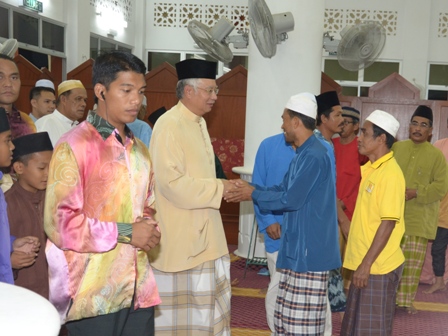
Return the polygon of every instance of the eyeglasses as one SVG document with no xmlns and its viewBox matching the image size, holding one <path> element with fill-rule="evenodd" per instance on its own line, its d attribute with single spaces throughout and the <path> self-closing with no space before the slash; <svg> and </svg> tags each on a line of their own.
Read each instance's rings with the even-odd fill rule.
<svg viewBox="0 0 448 336">
<path fill-rule="evenodd" d="M 355 123 L 352 121 L 348 121 L 344 120 L 343 124 L 346 125 Z"/>
<path fill-rule="evenodd" d="M 206 92 L 207 94 L 212 95 L 214 92 L 217 96 L 219 92 L 219 88 L 218 87 L 214 87 L 213 89 L 213 87 L 205 88 L 197 87 L 197 88 L 202 90 Z"/>
<path fill-rule="evenodd" d="M 411 121 L 410 124 L 410 126 L 416 127 L 427 128 L 432 127 L 429 124 L 424 122 L 420 123 L 416 121 Z"/>
</svg>

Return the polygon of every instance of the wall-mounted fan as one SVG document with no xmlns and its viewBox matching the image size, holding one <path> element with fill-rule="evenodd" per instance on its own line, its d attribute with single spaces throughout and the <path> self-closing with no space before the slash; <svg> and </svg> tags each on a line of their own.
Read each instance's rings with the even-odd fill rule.
<svg viewBox="0 0 448 336">
<path fill-rule="evenodd" d="M 228 44 L 232 42 L 236 49 L 243 48 L 247 48 L 248 42 L 248 30 L 239 30 L 238 35 L 228 36 L 236 27 L 226 18 L 222 16 L 214 26 L 210 28 L 207 26 L 196 20 L 190 21 L 188 25 L 188 31 L 198 46 L 212 57 L 219 61 L 226 63 L 232 62 L 233 54 Z"/>
<path fill-rule="evenodd" d="M 18 41 L 15 39 L 7 39 L 5 42 L 0 44 L 0 53 L 8 56 L 12 58 L 14 57 L 16 52 L 18 49 Z"/>
<path fill-rule="evenodd" d="M 330 36 L 328 32 L 324 34 L 323 48 L 333 55 L 336 55 L 340 66 L 349 71 L 357 71 L 366 68 L 375 62 L 381 53 L 384 47 L 386 39 L 386 32 L 384 27 L 379 22 L 373 21 L 366 21 L 352 26 L 347 26 L 340 32 L 341 40 L 337 40 Z"/>
<path fill-rule="evenodd" d="M 294 30 L 294 18 L 290 12 L 281 13 L 272 15 L 265 1 L 266 0 L 249 0 L 248 5 L 248 14 L 251 33 L 256 45 L 263 57 L 267 58 L 271 58 L 276 54 L 277 44 L 287 39 L 287 32 Z"/>
</svg>

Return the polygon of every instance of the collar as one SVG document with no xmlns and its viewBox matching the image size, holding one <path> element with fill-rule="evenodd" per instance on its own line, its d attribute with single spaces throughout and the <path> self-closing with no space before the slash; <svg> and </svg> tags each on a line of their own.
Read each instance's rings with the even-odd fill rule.
<svg viewBox="0 0 448 336">
<path fill-rule="evenodd" d="M 185 118 L 194 122 L 198 123 L 204 118 L 201 116 L 199 116 L 190 111 L 180 100 L 177 105 L 181 113 Z"/>
<path fill-rule="evenodd" d="M 327 143 L 333 148 L 334 148 L 334 146 L 332 142 L 333 141 L 328 141 L 322 134 L 320 130 L 317 128 L 316 127 L 313 131 L 313 132 L 318 139 L 323 140 Z"/>
<path fill-rule="evenodd" d="M 318 141 L 317 137 L 313 135 L 311 135 L 300 147 L 296 148 L 296 153 L 299 153 L 304 150 L 308 147 L 312 145 L 315 141 Z"/>
<path fill-rule="evenodd" d="M 11 188 L 13 188 L 24 198 L 29 202 L 33 204 L 38 204 L 44 201 L 45 190 L 39 190 L 34 193 L 26 190 L 21 186 L 19 182 L 15 182 Z"/>
<path fill-rule="evenodd" d="M 53 116 L 58 119 L 62 122 L 66 124 L 70 124 L 71 128 L 79 123 L 78 121 L 74 121 L 70 119 L 64 115 L 59 111 L 56 108 L 53 113 L 48 116 Z"/>
<path fill-rule="evenodd" d="M 384 163 L 388 161 L 393 158 L 393 151 L 388 151 L 390 152 L 386 154 L 381 157 L 371 164 L 371 166 L 373 169 L 377 169 Z"/>
<path fill-rule="evenodd" d="M 98 115 L 96 112 L 91 110 L 88 114 L 86 121 L 90 123 L 98 132 L 105 141 L 110 135 L 112 135 L 114 132 L 116 137 L 122 144 L 123 142 L 119 134 L 118 130 L 106 120 Z M 133 139 L 133 135 L 128 126 L 125 124 L 125 133 L 127 137 Z"/>
</svg>

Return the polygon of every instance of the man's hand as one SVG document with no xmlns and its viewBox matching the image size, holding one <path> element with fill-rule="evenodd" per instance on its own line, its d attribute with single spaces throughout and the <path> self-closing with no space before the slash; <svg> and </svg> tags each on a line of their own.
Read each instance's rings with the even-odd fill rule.
<svg viewBox="0 0 448 336">
<path fill-rule="evenodd" d="M 40 242 L 38 238 L 33 236 L 27 236 L 25 237 L 17 238 L 13 243 L 13 251 L 19 251 L 24 253 L 33 254 L 33 255 L 39 251 L 40 247 Z"/>
<path fill-rule="evenodd" d="M 232 180 L 228 181 L 235 187 L 226 192 L 223 197 L 227 202 L 231 202 L 252 201 L 252 196 L 251 198 L 252 193 L 255 188 L 250 185 L 245 181 L 239 179 L 237 180 Z"/>
<path fill-rule="evenodd" d="M 223 189 L 223 193 L 222 197 L 224 197 L 228 191 L 235 188 L 235 186 L 233 182 L 232 184 L 232 180 L 221 179 L 224 187 Z"/>
<path fill-rule="evenodd" d="M 350 227 L 351 222 L 348 220 L 342 220 L 344 221 L 340 221 L 339 224 L 341 231 L 346 241 L 348 240 L 348 238 Z"/>
<path fill-rule="evenodd" d="M 133 225 L 132 230 L 132 239 L 130 244 L 147 252 L 148 251 L 158 245 L 160 240 L 161 234 L 156 221 L 154 219 L 145 217 L 138 217 Z"/>
<path fill-rule="evenodd" d="M 30 266 L 34 263 L 37 256 L 37 254 L 33 253 L 25 253 L 21 251 L 14 251 L 10 256 L 12 268 L 17 270 Z"/>
<path fill-rule="evenodd" d="M 266 232 L 271 239 L 275 240 L 280 239 L 281 235 L 281 227 L 279 223 L 273 223 L 266 228 Z"/>
<path fill-rule="evenodd" d="M 371 266 L 368 265 L 364 262 L 362 262 L 357 269 L 353 274 L 352 282 L 354 286 L 361 289 L 366 287 L 367 286 L 370 274 Z"/>
<path fill-rule="evenodd" d="M 348 238 L 348 236 L 351 222 L 347 215 L 345 214 L 344 210 L 345 206 L 343 202 L 343 201 L 338 199 L 337 202 L 337 209 L 338 223 L 340 227 L 342 233 L 346 241 Z"/>
<path fill-rule="evenodd" d="M 412 200 L 412 199 L 417 197 L 417 191 L 416 189 L 412 189 L 406 188 L 405 196 L 405 200 L 407 201 Z"/>
<path fill-rule="evenodd" d="M 346 209 L 346 207 L 343 201 L 339 199 L 337 199 L 337 206 L 340 207 L 344 212 Z"/>
</svg>

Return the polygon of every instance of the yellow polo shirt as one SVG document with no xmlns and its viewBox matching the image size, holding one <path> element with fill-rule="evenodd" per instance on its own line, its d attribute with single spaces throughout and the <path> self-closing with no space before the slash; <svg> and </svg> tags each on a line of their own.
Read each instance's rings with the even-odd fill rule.
<svg viewBox="0 0 448 336">
<path fill-rule="evenodd" d="M 370 274 L 386 274 L 392 271 L 402 264 L 405 259 L 400 247 L 400 242 L 405 231 L 404 220 L 405 190 L 405 178 L 391 151 L 373 163 L 369 161 L 361 168 L 362 178 L 351 224 L 344 264 L 347 269 L 356 270 L 362 261 L 371 246 L 382 220 L 392 220 L 396 221 L 395 227 L 386 245 L 373 264 L 371 268 Z"/>
</svg>

